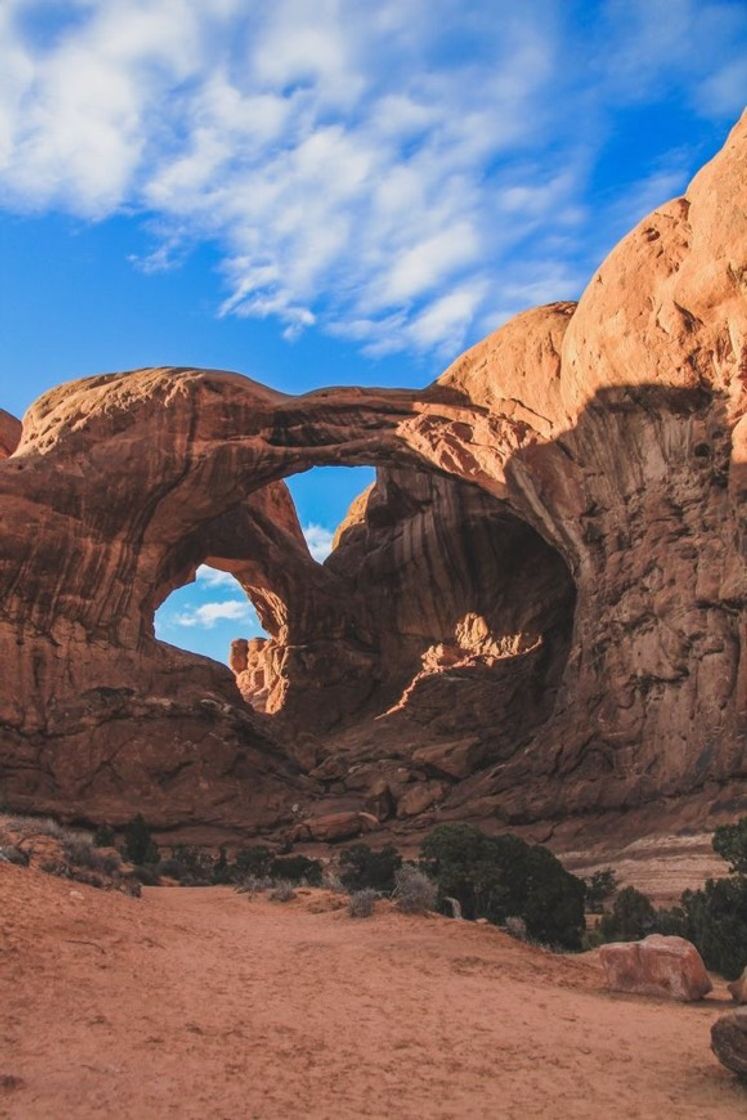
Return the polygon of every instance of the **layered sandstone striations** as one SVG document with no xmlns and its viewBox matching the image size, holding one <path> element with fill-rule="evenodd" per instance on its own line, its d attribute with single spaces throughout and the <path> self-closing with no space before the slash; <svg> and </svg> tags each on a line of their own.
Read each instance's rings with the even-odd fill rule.
<svg viewBox="0 0 747 1120">
<path fill-rule="evenodd" d="M 521 314 L 460 358 L 426 391 L 332 389 L 293 399 L 235 374 L 187 369 L 144 370 L 74 382 L 46 394 L 26 414 L 19 448 L 2 422 L 0 445 L 10 456 L 0 466 L 0 657 L 0 761 L 5 799 L 24 806 L 121 821 L 140 808 L 156 826 L 213 825 L 217 833 L 303 824 L 304 818 L 348 812 L 406 829 L 440 819 L 476 816 L 497 826 L 575 818 L 592 822 L 632 809 L 662 829 L 668 820 L 736 812 L 747 804 L 745 625 L 747 500 L 747 118 L 742 118 L 719 155 L 697 175 L 685 197 L 660 207 L 625 238 L 593 277 L 578 305 L 554 304 Z M 255 601 L 270 639 L 234 649 L 232 672 L 154 640 L 152 611 L 204 561 L 234 573 Z M 377 465 L 377 486 L 358 501 L 323 567 L 309 556 L 282 478 L 328 463 Z"/>
</svg>

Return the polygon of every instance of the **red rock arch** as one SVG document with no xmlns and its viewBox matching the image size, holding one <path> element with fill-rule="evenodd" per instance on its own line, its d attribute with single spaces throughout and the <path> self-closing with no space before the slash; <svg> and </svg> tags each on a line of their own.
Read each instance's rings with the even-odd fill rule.
<svg viewBox="0 0 747 1120">
<path fill-rule="evenodd" d="M 136 804 L 159 826 L 214 820 L 226 831 L 279 823 L 301 791 L 310 812 L 321 795 L 352 803 L 365 796 L 347 777 L 317 775 L 310 786 L 261 725 L 238 707 L 229 675 L 157 645 L 149 629 L 153 606 L 201 554 L 232 563 L 225 533 L 236 543 L 257 522 L 270 485 L 296 471 L 323 463 L 376 464 L 388 471 L 425 471 L 482 489 L 561 556 L 578 592 L 572 645 L 551 720 L 506 757 L 442 789 L 434 801 L 441 815 L 489 815 L 499 824 L 582 815 L 596 821 L 612 811 L 682 805 L 701 815 L 743 798 L 747 764 L 745 734 L 744 438 L 747 338 L 743 261 L 747 258 L 747 124 L 741 122 L 717 158 L 697 175 L 686 196 L 655 211 L 625 239 L 595 275 L 577 307 L 560 303 L 522 314 L 465 354 L 427 391 L 334 389 L 292 399 L 234 374 L 186 369 L 144 370 L 72 383 L 45 395 L 25 417 L 21 445 L 0 467 L 0 563 L 1 745 L 5 788 L 17 803 L 120 819 Z M 409 785 L 431 788 L 427 759 Z"/>
</svg>

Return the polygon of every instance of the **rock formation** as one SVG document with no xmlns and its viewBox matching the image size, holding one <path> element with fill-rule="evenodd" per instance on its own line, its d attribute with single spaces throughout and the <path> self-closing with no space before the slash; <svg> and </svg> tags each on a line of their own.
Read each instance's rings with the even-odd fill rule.
<svg viewBox="0 0 747 1120">
<path fill-rule="evenodd" d="M 696 1001 L 705 997 L 712 989 L 712 984 L 698 950 L 692 943 L 680 937 L 652 934 L 639 941 L 610 943 L 601 946 L 598 952 L 604 970 L 607 987 L 613 991 L 649 995 L 665 995 L 684 1002 Z"/>
<path fill-rule="evenodd" d="M 0 460 L 9 457 L 15 450 L 20 441 L 22 428 L 21 422 L 5 410 L 0 409 Z"/>
<path fill-rule="evenodd" d="M 303 825 L 310 818 L 349 814 L 405 831 L 439 819 L 474 818 L 493 828 L 579 820 L 592 830 L 632 812 L 650 828 L 747 809 L 747 568 L 747 116 L 682 197 L 659 208 L 625 238 L 594 275 L 578 304 L 554 304 L 521 314 L 462 356 L 427 390 L 330 389 L 292 398 L 231 372 L 152 368 L 72 382 L 42 396 L 25 416 L 19 445 L 12 417 L 0 420 L 0 624 L 0 785 L 11 805 L 118 823 L 140 810 L 159 829 L 199 827 L 204 839 Z M 203 562 L 233 573 L 254 601 L 270 638 L 234 646 L 231 670 L 155 640 L 153 610 Z M 310 557 L 282 479 L 314 465 L 375 464 L 377 484 L 355 503 L 324 566 Z"/>
<path fill-rule="evenodd" d="M 711 1028 L 711 1046 L 718 1059 L 724 1066 L 744 1079 L 747 1079 L 747 1008 L 743 1007 L 719 1017 Z"/>
<path fill-rule="evenodd" d="M 735 980 L 727 984 L 727 988 L 734 1002 L 740 1005 L 747 1005 L 747 968 L 746 966 L 741 975 Z"/>
</svg>

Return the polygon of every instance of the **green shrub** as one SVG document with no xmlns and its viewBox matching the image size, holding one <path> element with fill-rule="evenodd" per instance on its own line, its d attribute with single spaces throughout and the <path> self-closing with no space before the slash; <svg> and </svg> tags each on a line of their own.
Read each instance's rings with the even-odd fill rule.
<svg viewBox="0 0 747 1120">
<path fill-rule="evenodd" d="M 160 882 L 159 876 L 153 863 L 147 865 L 136 865 L 133 869 L 133 875 L 138 882 L 146 886 L 158 886 Z"/>
<path fill-rule="evenodd" d="M 713 850 L 729 863 L 731 872 L 743 874 L 747 873 L 747 815 L 734 824 L 719 826 L 715 831 L 712 838 L 712 844 Z"/>
<path fill-rule="evenodd" d="M 113 829 L 106 825 L 102 824 L 95 829 L 93 836 L 93 845 L 100 848 L 113 847 L 115 843 L 115 835 Z"/>
<path fill-rule="evenodd" d="M 700 952 L 707 967 L 719 973 L 729 980 L 736 979 L 747 965 L 747 876 L 741 875 L 707 881 L 703 890 L 683 892 L 680 907 L 659 913 L 658 932 L 675 933 L 693 942 Z"/>
<path fill-rule="evenodd" d="M 177 858 L 173 858 L 162 859 L 156 864 L 154 869 L 157 876 L 161 876 L 181 881 L 185 874 L 185 867 Z"/>
<path fill-rule="evenodd" d="M 139 814 L 124 828 L 124 852 L 128 860 L 137 865 L 156 864 L 159 858 L 158 847 L 152 839 L 151 834 L 141 814 Z"/>
<path fill-rule="evenodd" d="M 212 883 L 217 884 L 225 884 L 233 880 L 235 869 L 228 862 L 225 847 L 221 846 L 219 849 L 219 854 L 212 867 Z"/>
<path fill-rule="evenodd" d="M 211 885 L 214 880 L 214 870 L 216 862 L 209 850 L 195 846 L 179 845 L 173 849 L 173 858 L 181 864 L 182 870 L 180 881 L 185 885 Z"/>
<path fill-rule="evenodd" d="M 340 879 L 347 890 L 355 892 L 370 888 L 376 891 L 391 893 L 395 885 L 395 873 L 402 865 L 401 856 L 391 844 L 379 850 L 374 850 L 364 843 L 356 843 L 342 852 L 340 856 Z"/>
<path fill-rule="evenodd" d="M 605 941 L 623 941 L 638 940 L 657 930 L 657 913 L 647 896 L 630 885 L 620 891 L 615 899 L 612 910 L 602 918 L 599 929 Z"/>
<path fill-rule="evenodd" d="M 274 857 L 272 851 L 264 846 L 258 845 L 239 849 L 236 854 L 235 865 L 240 877 L 245 876 L 265 877 L 269 874 L 270 866 Z"/>
<path fill-rule="evenodd" d="M 436 905 L 438 891 L 435 883 L 424 871 L 412 864 L 404 864 L 395 873 L 395 887 L 393 896 L 398 909 L 404 913 L 413 914 L 422 914 L 432 911 Z"/>
<path fill-rule="evenodd" d="M 303 881 L 313 886 L 321 886 L 323 869 L 320 860 L 310 859 L 302 855 L 279 857 L 272 860 L 269 870 L 270 876 L 276 880 L 284 880 L 297 884 Z"/>
<path fill-rule="evenodd" d="M 593 873 L 590 878 L 584 880 L 586 892 L 586 907 L 592 913 L 602 913 L 604 908 L 604 902 L 615 893 L 617 886 L 617 876 L 613 868 L 607 867 Z"/>
<path fill-rule="evenodd" d="M 601 919 L 599 930 L 605 940 L 636 940 L 652 932 L 683 937 L 695 945 L 708 968 L 719 973 L 729 980 L 736 979 L 747 965 L 747 876 L 738 869 L 747 867 L 747 816 L 734 825 L 720 827 L 714 834 L 713 847 L 737 872 L 727 877 L 708 880 L 702 890 L 687 890 L 682 894 L 679 906 L 655 911 L 647 897 L 632 887 L 625 888 L 617 897 L 611 913 Z"/>
<path fill-rule="evenodd" d="M 440 910 L 449 912 L 445 899 L 456 898 L 466 919 L 483 917 L 496 924 L 504 924 L 509 915 L 524 919 L 528 935 L 532 940 L 569 949 L 580 949 L 584 923 L 584 882 L 564 869 L 552 852 L 540 845 L 531 846 L 516 836 L 488 837 L 470 824 L 439 825 L 426 839 L 421 847 L 425 867 L 437 883 Z"/>
</svg>

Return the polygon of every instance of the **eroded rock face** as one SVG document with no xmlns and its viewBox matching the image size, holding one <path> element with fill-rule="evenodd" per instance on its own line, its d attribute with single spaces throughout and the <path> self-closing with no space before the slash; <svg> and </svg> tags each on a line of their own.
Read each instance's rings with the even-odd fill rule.
<svg viewBox="0 0 747 1120">
<path fill-rule="evenodd" d="M 140 810 L 159 827 L 199 826 L 216 837 L 259 828 L 296 827 L 300 818 L 372 811 L 404 831 L 443 819 L 480 818 L 492 827 L 577 818 L 593 824 L 625 811 L 646 810 L 664 828 L 668 815 L 692 805 L 700 821 L 747 807 L 745 627 L 747 502 L 747 120 L 742 119 L 720 154 L 696 177 L 686 196 L 655 211 L 615 248 L 579 300 L 524 312 L 469 351 L 426 391 L 336 389 L 290 398 L 233 373 L 185 369 L 143 370 L 74 382 L 47 393 L 27 412 L 18 448 L 12 420 L 1 424 L 0 529 L 0 781 L 13 804 L 118 822 Z M 270 639 L 233 648 L 232 671 L 154 640 L 152 611 L 203 562 L 233 572 L 254 600 Z M 377 485 L 354 505 L 329 560 L 320 567 L 309 555 L 282 478 L 300 470 L 331 463 L 377 465 Z"/>
<path fill-rule="evenodd" d="M 601 946 L 599 952 L 608 988 L 613 991 L 649 995 L 665 995 L 684 1002 L 700 1000 L 712 990 L 712 985 L 701 957 L 694 945 L 683 938 L 653 934 L 640 941 L 612 943 Z"/>
<path fill-rule="evenodd" d="M 719 1061 L 727 1068 L 741 1077 L 747 1079 L 747 1008 L 743 1007 L 736 1011 L 720 1016 L 711 1028 L 711 1046 Z"/>
<path fill-rule="evenodd" d="M 4 459 L 10 456 L 15 450 L 21 438 L 22 426 L 20 421 L 4 410 L 0 408 L 0 459 Z"/>
</svg>

